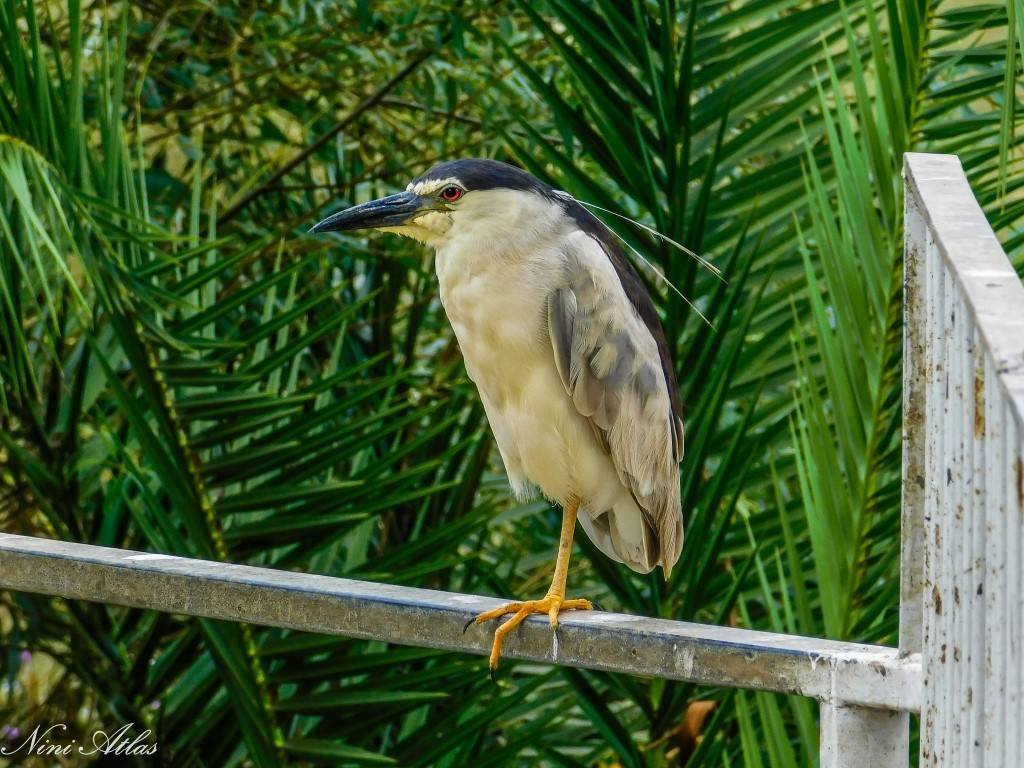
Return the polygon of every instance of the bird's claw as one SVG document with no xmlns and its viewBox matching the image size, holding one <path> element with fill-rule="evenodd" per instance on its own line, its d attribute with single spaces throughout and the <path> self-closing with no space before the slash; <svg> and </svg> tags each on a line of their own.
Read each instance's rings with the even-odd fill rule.
<svg viewBox="0 0 1024 768">
<path fill-rule="evenodd" d="M 481 624 L 490 620 L 513 614 L 496 629 L 489 658 L 489 666 L 493 681 L 505 637 L 531 614 L 547 614 L 553 630 L 557 629 L 559 612 L 563 610 L 592 610 L 594 606 L 588 599 L 566 599 L 557 595 L 549 595 L 542 599 L 530 601 L 508 603 L 498 608 L 482 613 L 466 624 L 464 632 L 473 624 Z"/>
</svg>

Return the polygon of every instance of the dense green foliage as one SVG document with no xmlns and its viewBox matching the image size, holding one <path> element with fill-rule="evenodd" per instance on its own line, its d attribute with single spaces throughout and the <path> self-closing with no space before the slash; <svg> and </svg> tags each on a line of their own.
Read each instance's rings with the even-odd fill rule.
<svg viewBox="0 0 1024 768">
<path fill-rule="evenodd" d="M 1 0 L 0 22 L 0 530 L 467 592 L 536 597 L 545 589 L 558 536 L 559 511 L 512 501 L 485 421 L 436 298 L 431 255 L 393 236 L 309 237 L 305 229 L 327 211 L 398 188 L 438 159 L 482 155 L 513 159 L 581 199 L 640 219 L 719 265 L 724 281 L 645 231 L 604 216 L 626 241 L 656 264 L 710 322 L 652 280 L 677 365 L 688 430 L 681 478 L 687 542 L 671 581 L 634 575 L 580 540 L 569 588 L 614 610 L 884 643 L 895 642 L 898 577 L 902 152 L 912 150 L 958 152 L 983 206 L 1018 265 L 1024 249 L 1019 75 L 1024 6 L 981 2 L 740 0 L 360 2 L 65 4 Z M 71 719 L 79 729 L 130 721 L 154 729 L 162 757 L 174 765 L 733 765 L 782 767 L 814 763 L 817 713 L 808 701 L 506 662 L 496 688 L 478 658 L 5 593 L 0 599 L 0 721 L 22 725 Z M 698 745 L 683 718 L 716 701 Z M 53 659 L 42 691 L 26 685 L 42 658 Z"/>
</svg>

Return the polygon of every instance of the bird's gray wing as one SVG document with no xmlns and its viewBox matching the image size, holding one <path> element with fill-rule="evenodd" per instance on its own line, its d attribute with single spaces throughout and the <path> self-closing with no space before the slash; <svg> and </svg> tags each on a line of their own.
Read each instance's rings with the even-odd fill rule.
<svg viewBox="0 0 1024 768">
<path fill-rule="evenodd" d="M 578 232 L 566 240 L 564 256 L 565 282 L 549 295 L 547 305 L 548 330 L 558 373 L 577 411 L 587 419 L 612 460 L 621 482 L 631 493 L 657 540 L 660 561 L 667 572 L 678 558 L 682 543 L 678 466 L 682 453 L 682 423 L 673 391 L 675 381 L 666 365 L 667 355 L 660 326 L 650 327 L 650 318 L 658 319 L 645 292 L 631 296 L 605 245 L 587 233 Z M 645 300 L 647 307 L 636 306 Z"/>
</svg>

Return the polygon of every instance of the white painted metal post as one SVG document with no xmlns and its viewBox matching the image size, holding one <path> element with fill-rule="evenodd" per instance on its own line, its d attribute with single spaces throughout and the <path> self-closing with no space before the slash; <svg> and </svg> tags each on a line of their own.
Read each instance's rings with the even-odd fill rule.
<svg viewBox="0 0 1024 768">
<path fill-rule="evenodd" d="M 907 713 L 825 702 L 821 706 L 820 729 L 820 768 L 891 768 L 904 767 L 909 764 L 909 717 Z"/>
<path fill-rule="evenodd" d="M 904 281 L 902 457 L 903 461 L 901 519 L 901 575 L 899 641 L 900 650 L 905 654 L 920 653 L 922 646 L 922 620 L 925 543 L 925 450 L 924 413 L 927 376 L 924 347 L 928 340 L 922 320 L 925 287 L 923 262 L 926 233 L 925 222 L 914 196 L 906 193 L 904 213 Z"/>
<path fill-rule="evenodd" d="M 912 195 L 906 195 L 905 215 L 904 303 L 903 458 L 903 481 L 901 533 L 900 653 L 906 657 L 919 653 L 922 647 L 922 587 L 924 575 L 924 525 L 926 513 L 924 422 L 925 390 L 929 373 L 924 366 L 924 346 L 930 341 L 921 314 L 926 307 L 923 261 L 926 230 L 925 221 Z M 821 703 L 820 728 L 820 768 L 863 768 L 867 766 L 901 768 L 909 765 L 909 718 L 907 714 L 867 709 L 827 700 Z"/>
<path fill-rule="evenodd" d="M 904 600 L 921 596 L 920 635 L 915 626 L 915 607 L 901 605 L 901 648 L 923 647 L 924 691 L 921 713 L 921 765 L 1007 768 L 1024 763 L 1024 579 L 1020 560 L 1024 554 L 1024 289 L 976 201 L 956 156 L 907 154 L 905 165 L 907 212 L 905 334 L 904 532 L 917 530 L 917 514 L 924 525 L 923 569 L 904 540 L 904 557 L 924 578 L 918 588 L 904 572 Z"/>
</svg>

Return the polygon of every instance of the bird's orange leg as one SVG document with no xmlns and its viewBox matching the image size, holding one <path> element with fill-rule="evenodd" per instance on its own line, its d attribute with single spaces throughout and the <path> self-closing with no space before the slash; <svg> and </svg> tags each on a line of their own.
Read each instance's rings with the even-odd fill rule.
<svg viewBox="0 0 1024 768">
<path fill-rule="evenodd" d="M 559 612 L 563 610 L 593 610 L 593 604 L 587 599 L 565 599 L 565 590 L 576 522 L 580 499 L 572 494 L 563 507 L 563 518 L 558 551 L 551 586 L 543 599 L 508 603 L 496 609 L 480 614 L 470 624 L 478 624 L 510 614 L 514 614 L 498 627 L 495 633 L 488 664 L 493 673 L 497 667 L 505 637 L 531 614 L 547 613 L 552 629 L 557 629 Z"/>
</svg>

